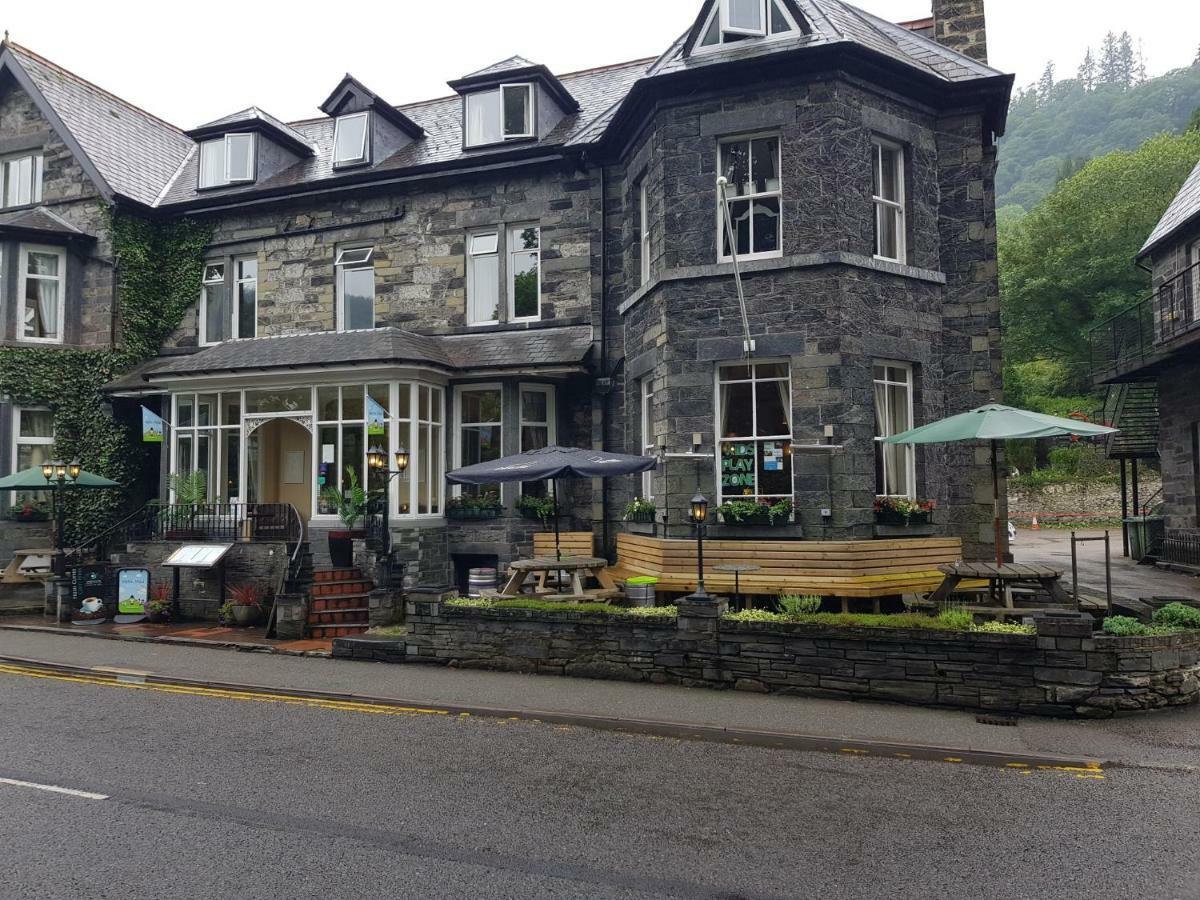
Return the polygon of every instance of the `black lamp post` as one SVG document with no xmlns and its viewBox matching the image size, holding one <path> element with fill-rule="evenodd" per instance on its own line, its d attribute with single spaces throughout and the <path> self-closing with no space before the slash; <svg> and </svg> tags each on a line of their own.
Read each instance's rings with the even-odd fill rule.
<svg viewBox="0 0 1200 900">
<path fill-rule="evenodd" d="M 400 476 L 406 472 L 410 463 L 410 455 L 408 450 L 404 448 L 398 449 L 395 454 L 395 460 L 396 470 L 387 470 L 387 454 L 380 448 L 376 446 L 369 449 L 367 455 L 368 468 L 377 473 L 387 475 L 389 480 L 394 477 Z"/>
<path fill-rule="evenodd" d="M 697 536 L 698 568 L 698 584 L 697 591 L 689 598 L 697 600 L 711 600 L 705 588 L 704 573 L 703 542 L 709 505 L 708 499 L 701 494 L 696 494 L 690 502 L 690 518 L 696 530 Z"/>
<path fill-rule="evenodd" d="M 42 463 L 41 472 L 48 485 L 53 486 L 53 493 L 55 520 L 55 554 L 53 564 L 53 572 L 57 581 L 56 592 L 56 617 L 59 623 L 62 619 L 63 594 L 65 590 L 64 581 L 66 576 L 64 531 L 65 509 L 65 497 L 61 496 L 66 487 L 77 483 L 82 470 L 79 462 L 73 461 L 67 463 L 57 460 Z"/>
</svg>

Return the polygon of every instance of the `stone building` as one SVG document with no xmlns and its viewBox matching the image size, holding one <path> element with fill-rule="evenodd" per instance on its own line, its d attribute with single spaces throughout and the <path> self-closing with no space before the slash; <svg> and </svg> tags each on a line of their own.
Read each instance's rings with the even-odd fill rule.
<svg viewBox="0 0 1200 900">
<path fill-rule="evenodd" d="M 1162 502 L 1166 531 L 1162 555 L 1166 562 L 1200 572 L 1200 399 L 1192 391 L 1194 378 L 1200 378 L 1200 167 L 1199 163 L 1141 249 L 1136 263 L 1152 272 L 1152 294 L 1098 327 L 1092 333 L 1097 385 L 1109 386 L 1108 413 L 1120 431 L 1110 447 L 1110 454 L 1134 459 L 1159 457 L 1162 477 Z M 1135 461 L 1132 512 L 1154 497 L 1145 489 L 1139 497 Z"/>
<path fill-rule="evenodd" d="M 122 321 L 101 209 L 109 203 L 156 220 L 187 217 L 213 227 L 195 307 L 156 359 L 110 385 L 114 405 L 157 409 L 170 424 L 157 476 L 204 470 L 211 500 L 292 503 L 316 534 L 337 525 L 322 489 L 364 478 L 368 449 L 408 450 L 410 466 L 401 477 L 368 476 L 370 489 L 387 492 L 390 526 L 419 583 L 449 584 L 471 566 L 510 559 L 542 525 L 515 515 L 516 500 L 545 486 L 504 486 L 504 517 L 465 521 L 452 514 L 461 501 L 444 483 L 447 469 L 553 443 L 663 456 L 665 464 L 643 481 L 568 485 L 565 511 L 609 545 L 626 504 L 636 493 L 652 498 L 673 530 L 696 489 L 722 501 L 795 499 L 795 521 L 781 534 L 810 538 L 874 538 L 876 498 L 885 495 L 937 500 L 937 526 L 982 553 L 991 539 L 990 478 L 985 459 L 969 447 L 880 451 L 875 438 L 1000 398 L 1001 359 L 994 206 L 995 141 L 1004 129 L 1012 78 L 987 66 L 982 0 L 935 0 L 932 20 L 893 25 L 838 0 L 705 0 L 688 29 L 659 57 L 563 75 L 516 56 L 451 82 L 449 97 L 396 107 L 349 75 L 332 89 L 315 118 L 286 124 L 255 106 L 185 132 L 134 108 L 12 42 L 0 54 L 0 162 L 41 186 L 8 195 L 0 215 L 6 343 L 44 339 L 26 301 L 35 243 L 60 247 L 59 343 L 119 345 Z M 15 414 L 5 411 L 2 447 L 12 455 Z"/>
</svg>

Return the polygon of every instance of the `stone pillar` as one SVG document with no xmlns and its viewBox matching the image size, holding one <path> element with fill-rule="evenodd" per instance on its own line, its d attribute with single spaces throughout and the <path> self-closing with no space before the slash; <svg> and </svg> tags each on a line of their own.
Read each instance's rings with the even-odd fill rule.
<svg viewBox="0 0 1200 900">
<path fill-rule="evenodd" d="M 276 638 L 280 640 L 298 640 L 304 638 L 308 612 L 306 598 L 303 594 L 281 594 L 276 597 L 275 604 L 276 628 Z"/>
<path fill-rule="evenodd" d="M 933 0 L 934 37 L 937 42 L 986 64 L 988 60 L 984 0 Z"/>
<path fill-rule="evenodd" d="M 402 590 L 395 590 L 379 589 L 371 592 L 369 596 L 369 622 L 372 627 L 385 627 L 402 621 L 404 609 L 404 595 Z"/>
<path fill-rule="evenodd" d="M 695 600 L 691 596 L 680 599 L 677 603 L 678 613 L 678 628 L 680 632 L 695 637 L 706 637 L 715 636 L 719 628 L 720 618 L 728 611 L 728 601 L 724 598 L 713 597 L 709 600 Z"/>
</svg>

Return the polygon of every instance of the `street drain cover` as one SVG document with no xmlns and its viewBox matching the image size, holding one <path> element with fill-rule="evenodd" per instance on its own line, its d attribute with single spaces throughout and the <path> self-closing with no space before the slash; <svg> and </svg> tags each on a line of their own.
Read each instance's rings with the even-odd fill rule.
<svg viewBox="0 0 1200 900">
<path fill-rule="evenodd" d="M 990 726 L 1009 727 L 1014 727 L 1018 725 L 1018 721 L 1016 717 L 999 715 L 981 715 L 976 717 L 977 723 Z"/>
</svg>

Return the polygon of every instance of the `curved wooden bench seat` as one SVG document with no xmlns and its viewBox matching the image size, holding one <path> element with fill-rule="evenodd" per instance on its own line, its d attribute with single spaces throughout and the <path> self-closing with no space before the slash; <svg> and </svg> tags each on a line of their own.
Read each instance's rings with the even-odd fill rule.
<svg viewBox="0 0 1200 900">
<path fill-rule="evenodd" d="M 928 593 L 939 587 L 944 577 L 937 567 L 959 561 L 963 552 L 960 538 L 914 538 L 877 541 L 824 542 L 810 541 L 704 541 L 705 585 L 711 591 L 732 592 L 735 582 L 733 575 L 711 571 L 718 565 L 745 562 L 760 566 L 760 571 L 740 576 L 740 590 L 743 595 L 775 596 L 783 593 L 855 598 L 874 598 L 913 593 Z M 696 590 L 696 542 L 623 534 L 617 537 L 618 563 L 608 571 L 619 584 L 636 575 L 657 577 L 660 591 L 687 592 Z"/>
</svg>

